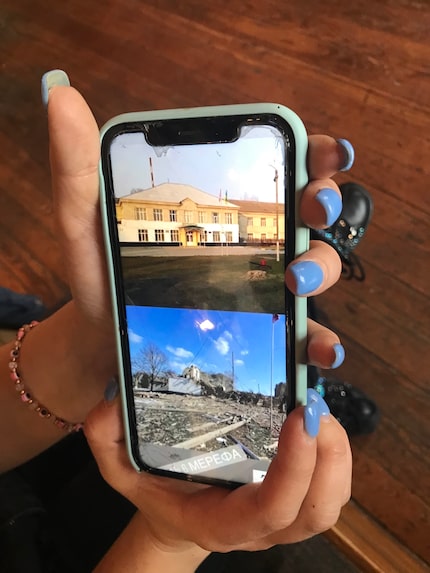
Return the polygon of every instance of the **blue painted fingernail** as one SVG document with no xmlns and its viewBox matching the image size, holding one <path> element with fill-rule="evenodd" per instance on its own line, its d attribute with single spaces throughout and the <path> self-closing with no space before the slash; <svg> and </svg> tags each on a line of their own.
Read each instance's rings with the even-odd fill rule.
<svg viewBox="0 0 430 573">
<path fill-rule="evenodd" d="M 333 189 L 329 188 L 323 188 L 318 191 L 315 197 L 317 201 L 321 204 L 325 211 L 326 215 L 326 219 L 325 224 L 329 226 L 333 225 L 335 221 L 339 218 L 342 210 L 342 200 L 340 194 Z"/>
<path fill-rule="evenodd" d="M 41 90 L 42 102 L 46 108 L 48 104 L 49 92 L 52 87 L 60 85 L 67 86 L 71 86 L 70 81 L 67 75 L 64 71 L 57 69 L 46 72 L 42 77 L 41 82 Z"/>
<path fill-rule="evenodd" d="M 333 345 L 333 349 L 335 353 L 335 359 L 332 364 L 330 368 L 334 369 L 338 367 L 344 362 L 345 356 L 345 351 L 343 345 L 339 343 L 337 343 Z"/>
<path fill-rule="evenodd" d="M 349 141 L 341 138 L 336 140 L 338 144 L 342 145 L 344 156 L 344 163 L 340 166 L 339 171 L 348 171 L 353 165 L 355 157 L 355 153 L 353 145 Z"/>
<path fill-rule="evenodd" d="M 289 269 L 292 273 L 296 282 L 296 294 L 300 296 L 309 294 L 318 288 L 322 283 L 324 275 L 320 266 L 316 263 L 312 261 L 301 261 L 294 264 L 290 265 Z"/>
<path fill-rule="evenodd" d="M 111 403 L 116 398 L 119 393 L 119 388 L 118 383 L 116 377 L 114 377 L 109 380 L 104 393 L 104 398 L 106 402 Z"/>
<path fill-rule="evenodd" d="M 315 437 L 319 434 L 320 420 L 321 416 L 329 416 L 330 411 L 326 403 L 316 390 L 309 388 L 307 391 L 307 404 L 304 409 L 304 424 L 307 434 L 311 437 Z"/>
</svg>

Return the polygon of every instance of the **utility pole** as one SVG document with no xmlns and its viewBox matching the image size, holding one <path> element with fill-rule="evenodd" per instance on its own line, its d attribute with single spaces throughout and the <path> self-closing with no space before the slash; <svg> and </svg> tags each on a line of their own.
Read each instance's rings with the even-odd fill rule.
<svg viewBox="0 0 430 573">
<path fill-rule="evenodd" d="M 155 187 L 154 178 L 153 166 L 152 159 L 153 158 L 149 157 L 150 169 L 151 183 L 151 187 L 153 188 Z"/>
<path fill-rule="evenodd" d="M 271 325 L 271 353 L 270 376 L 270 435 L 272 435 L 273 425 L 273 381 L 274 359 L 274 325 L 275 321 L 273 316 L 272 318 Z"/>
<path fill-rule="evenodd" d="M 279 213 L 278 190 L 278 180 L 279 176 L 278 169 L 274 165 L 270 164 L 270 165 L 275 171 L 274 181 L 275 183 L 275 199 L 276 209 L 275 213 L 276 213 L 275 217 L 276 225 L 276 261 L 279 262 L 280 258 L 280 252 L 279 229 Z"/>
<path fill-rule="evenodd" d="M 280 253 L 279 232 L 279 216 L 278 195 L 278 171 L 276 167 L 275 170 L 275 175 L 274 180 L 275 184 L 276 200 L 276 259 L 278 263 L 280 259 Z"/>
</svg>

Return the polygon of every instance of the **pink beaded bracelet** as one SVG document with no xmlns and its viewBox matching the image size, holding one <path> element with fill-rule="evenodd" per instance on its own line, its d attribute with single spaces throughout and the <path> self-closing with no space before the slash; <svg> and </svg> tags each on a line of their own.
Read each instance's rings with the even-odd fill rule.
<svg viewBox="0 0 430 573">
<path fill-rule="evenodd" d="M 44 406 L 34 399 L 32 395 L 26 390 L 21 377 L 18 372 L 19 365 L 18 362 L 23 339 L 27 333 L 40 323 L 33 321 L 29 324 L 25 324 L 18 330 L 13 348 L 10 354 L 10 363 L 9 361 L 10 376 L 15 385 L 15 389 L 19 394 L 22 401 L 26 405 L 40 416 L 53 422 L 56 427 L 68 433 L 77 432 L 83 427 L 83 423 L 72 423 L 56 416 L 52 413 Z"/>
</svg>

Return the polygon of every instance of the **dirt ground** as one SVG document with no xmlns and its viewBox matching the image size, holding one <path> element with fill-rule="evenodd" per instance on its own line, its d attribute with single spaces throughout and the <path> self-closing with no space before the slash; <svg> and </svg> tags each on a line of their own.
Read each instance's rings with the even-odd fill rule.
<svg viewBox="0 0 430 573">
<path fill-rule="evenodd" d="M 257 458 L 272 458 L 276 453 L 276 445 L 285 415 L 279 412 L 279 408 L 274 399 L 271 417 L 270 399 L 260 400 L 257 404 L 241 403 L 237 396 L 233 399 L 220 398 L 213 396 L 197 396 L 143 392 L 137 399 L 137 415 L 139 436 L 143 441 L 157 444 L 174 446 L 193 439 L 192 450 L 203 451 L 212 451 L 239 442 Z M 216 437 L 210 437 L 216 432 Z"/>
</svg>

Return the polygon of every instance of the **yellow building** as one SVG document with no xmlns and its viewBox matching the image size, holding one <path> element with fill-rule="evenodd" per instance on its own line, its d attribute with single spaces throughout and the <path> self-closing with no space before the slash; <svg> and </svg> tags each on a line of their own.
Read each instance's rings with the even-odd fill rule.
<svg viewBox="0 0 430 573">
<path fill-rule="evenodd" d="M 284 204 L 241 200 L 231 200 L 239 209 L 239 231 L 240 241 L 250 243 L 272 243 L 276 241 L 279 235 L 279 242 L 284 244 L 285 236 L 285 221 Z"/>
<path fill-rule="evenodd" d="M 223 198 L 214 196 L 188 185 L 169 183 L 164 183 L 149 189 L 133 191 L 130 195 L 124 196 L 117 200 L 116 211 L 118 226 L 119 240 L 123 243 L 154 243 L 173 244 L 187 246 L 195 246 L 201 244 L 234 244 L 239 242 L 239 207 Z"/>
</svg>

